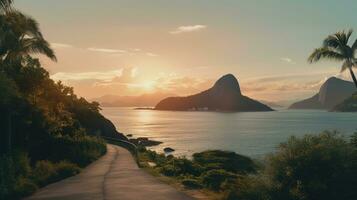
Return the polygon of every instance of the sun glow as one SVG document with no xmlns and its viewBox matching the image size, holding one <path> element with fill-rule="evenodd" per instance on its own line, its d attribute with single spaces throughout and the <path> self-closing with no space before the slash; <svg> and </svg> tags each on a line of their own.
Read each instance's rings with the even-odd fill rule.
<svg viewBox="0 0 357 200">
<path fill-rule="evenodd" d="M 138 84 L 138 87 L 146 91 L 150 91 L 154 90 L 155 86 L 155 82 L 151 81 L 148 81 Z"/>
</svg>

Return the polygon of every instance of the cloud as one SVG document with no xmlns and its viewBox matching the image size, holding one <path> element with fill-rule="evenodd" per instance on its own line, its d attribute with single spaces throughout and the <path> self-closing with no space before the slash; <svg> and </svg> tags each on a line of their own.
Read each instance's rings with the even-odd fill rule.
<svg viewBox="0 0 357 200">
<path fill-rule="evenodd" d="M 51 74 L 51 78 L 55 80 L 68 81 L 77 81 L 88 80 L 92 80 L 109 81 L 117 77 L 118 77 L 122 76 L 123 72 L 123 69 L 119 69 L 121 70 L 116 70 L 104 72 L 82 72 L 78 73 L 60 72 L 56 73 L 52 75 Z"/>
<path fill-rule="evenodd" d="M 87 48 L 87 50 L 92 51 L 106 53 L 126 53 L 127 51 L 125 50 L 115 49 L 99 48 L 89 47 L 91 48 Z"/>
<path fill-rule="evenodd" d="M 52 43 L 51 42 L 51 46 L 54 48 L 73 48 L 73 45 L 61 43 L 54 43 L 56 42 Z"/>
<path fill-rule="evenodd" d="M 296 64 L 296 62 L 295 62 L 290 58 L 286 57 L 282 57 L 281 59 L 280 57 L 280 60 L 286 62 L 290 64 Z"/>
<path fill-rule="evenodd" d="M 190 25 L 186 26 L 181 26 L 176 28 L 175 30 L 169 32 L 172 34 L 179 34 L 183 33 L 194 32 L 202 30 L 207 28 L 207 26 L 205 25 Z"/>
<path fill-rule="evenodd" d="M 146 52 L 146 55 L 151 57 L 155 57 L 159 56 L 159 55 L 152 53 L 148 52 L 147 54 Z"/>
<path fill-rule="evenodd" d="M 135 67 L 131 69 L 131 77 L 136 77 L 138 74 L 138 70 L 140 70 L 136 67 Z"/>
</svg>

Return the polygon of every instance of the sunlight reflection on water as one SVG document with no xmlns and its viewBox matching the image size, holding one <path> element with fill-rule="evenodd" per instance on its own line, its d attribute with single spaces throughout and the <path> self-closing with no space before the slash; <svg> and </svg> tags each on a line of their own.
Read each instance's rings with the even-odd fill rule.
<svg viewBox="0 0 357 200">
<path fill-rule="evenodd" d="M 346 135 L 351 134 L 357 130 L 357 113 L 339 113 L 310 110 L 284 110 L 273 112 L 256 112 L 234 113 L 200 112 L 178 112 L 146 110 L 134 110 L 134 108 L 103 108 L 102 113 L 113 122 L 119 131 L 128 134 L 132 134 L 136 137 L 147 137 L 164 143 L 152 149 L 162 152 L 162 148 L 171 147 L 175 149 L 174 155 L 183 155 L 188 156 L 195 152 L 211 149 L 217 149 L 230 150 L 242 154 L 257 157 L 273 152 L 279 143 L 284 142 L 291 135 L 301 136 L 308 133 L 318 133 L 324 130 L 337 130 Z"/>
</svg>

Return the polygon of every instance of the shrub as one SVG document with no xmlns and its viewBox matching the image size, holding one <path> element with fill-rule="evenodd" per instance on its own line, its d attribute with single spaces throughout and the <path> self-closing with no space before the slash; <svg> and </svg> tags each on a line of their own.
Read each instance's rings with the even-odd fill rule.
<svg viewBox="0 0 357 200">
<path fill-rule="evenodd" d="M 25 152 L 18 150 L 14 150 L 11 155 L 4 155 L 0 156 L 0 199 L 6 199 L 19 198 L 26 194 L 31 194 L 36 188 L 31 184 L 29 180 L 26 180 L 26 177 L 30 174 L 31 170 L 29 158 Z M 35 189 L 30 189 L 34 187 Z"/>
<path fill-rule="evenodd" d="M 159 168 L 159 172 L 166 176 L 175 176 L 177 174 L 175 169 L 173 165 L 165 165 Z"/>
<path fill-rule="evenodd" d="M 187 188 L 190 189 L 201 189 L 203 187 L 201 183 L 198 180 L 194 179 L 185 179 L 180 182 Z"/>
<path fill-rule="evenodd" d="M 268 182 L 270 181 L 263 178 L 265 177 L 261 174 L 256 176 L 247 176 L 241 177 L 237 180 L 236 185 L 236 187 L 231 190 L 229 195 L 228 193 L 226 199 L 233 199 L 234 196 L 236 199 L 245 200 L 268 200 L 279 199 L 277 198 L 272 198 L 272 190 L 273 192 L 272 184 Z"/>
<path fill-rule="evenodd" d="M 57 179 L 63 179 L 68 177 L 73 176 L 79 173 L 81 170 L 78 166 L 78 165 L 71 163 L 67 161 L 62 161 L 55 165 L 57 175 Z"/>
<path fill-rule="evenodd" d="M 45 161 L 39 161 L 37 162 L 33 171 L 32 177 L 35 182 L 39 185 L 42 186 L 52 182 L 56 180 L 57 175 L 56 168 L 52 162 L 43 160 Z"/>
<path fill-rule="evenodd" d="M 336 200 L 340 199 L 349 200 L 355 199 L 357 195 L 356 184 L 357 186 L 357 148 L 348 142 L 341 136 L 336 133 L 326 132 L 319 135 L 308 135 L 300 139 L 292 137 L 285 143 L 281 144 L 278 152 L 270 158 L 268 173 L 276 187 L 277 194 L 287 199 L 332 200 Z"/>
<path fill-rule="evenodd" d="M 231 173 L 221 169 L 222 170 L 211 170 L 207 172 L 202 175 L 202 181 L 204 186 L 215 191 L 217 191 L 221 189 L 222 183 L 226 182 L 227 181 L 231 181 L 233 182 L 237 177 L 235 174 Z"/>
<path fill-rule="evenodd" d="M 12 157 L 7 155 L 2 155 L 4 156 L 0 156 L 0 199 L 8 199 L 10 194 L 13 192 L 14 186 L 16 179 L 14 171 L 14 165 Z"/>
<path fill-rule="evenodd" d="M 199 153 L 197 153 L 193 154 L 193 157 L 194 161 L 203 166 L 205 166 L 209 169 L 223 169 L 230 172 L 237 173 L 252 173 L 256 171 L 255 169 L 256 167 L 253 161 L 248 157 L 237 154 L 234 152 L 215 150 L 209 150 L 211 151 L 206 151 Z"/>
<path fill-rule="evenodd" d="M 38 188 L 36 184 L 29 179 L 28 178 L 20 177 L 17 181 L 14 189 L 14 193 L 15 197 L 13 198 L 19 198 L 30 195 L 31 194 L 35 192 Z"/>
<path fill-rule="evenodd" d="M 48 158 L 51 158 L 51 161 L 56 162 L 63 160 L 67 160 L 80 166 L 83 167 L 97 159 L 106 152 L 106 146 L 105 142 L 101 139 L 96 137 L 88 136 L 79 136 L 74 138 L 67 136 L 63 136 L 59 137 L 53 137 L 50 143 L 51 149 L 50 155 L 48 155 Z"/>
</svg>

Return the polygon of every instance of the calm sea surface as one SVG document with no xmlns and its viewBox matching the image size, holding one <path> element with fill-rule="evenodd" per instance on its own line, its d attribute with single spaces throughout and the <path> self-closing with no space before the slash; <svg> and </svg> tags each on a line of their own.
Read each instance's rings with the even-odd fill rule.
<svg viewBox="0 0 357 200">
<path fill-rule="evenodd" d="M 318 133 L 324 130 L 337 130 L 346 135 L 349 135 L 357 131 L 357 113 L 339 113 L 311 110 L 283 110 L 272 112 L 219 113 L 215 112 L 184 112 L 141 110 L 134 110 L 134 108 L 103 108 L 102 113 L 114 123 L 118 131 L 128 134 L 132 134 L 136 137 L 147 137 L 164 143 L 152 149 L 161 152 L 164 147 L 171 147 L 176 150 L 174 154 L 180 156 L 182 155 L 189 156 L 193 153 L 209 149 L 215 149 L 230 150 L 245 155 L 256 157 L 260 157 L 268 153 L 274 152 L 278 144 L 285 141 L 290 135 L 301 136 L 308 133 Z"/>
</svg>

